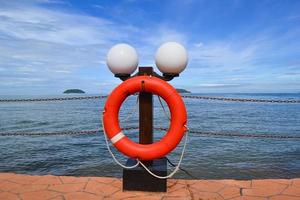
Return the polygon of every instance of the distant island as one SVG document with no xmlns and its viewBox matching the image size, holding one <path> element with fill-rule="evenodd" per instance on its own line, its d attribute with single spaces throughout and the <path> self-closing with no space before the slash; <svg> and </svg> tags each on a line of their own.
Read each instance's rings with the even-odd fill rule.
<svg viewBox="0 0 300 200">
<path fill-rule="evenodd" d="M 79 89 L 70 89 L 66 90 L 62 93 L 66 94 L 70 94 L 74 93 L 79 94 L 84 94 L 85 92 Z"/>
<path fill-rule="evenodd" d="M 176 91 L 179 93 L 192 93 L 189 91 L 184 89 L 178 88 L 176 88 Z"/>
</svg>

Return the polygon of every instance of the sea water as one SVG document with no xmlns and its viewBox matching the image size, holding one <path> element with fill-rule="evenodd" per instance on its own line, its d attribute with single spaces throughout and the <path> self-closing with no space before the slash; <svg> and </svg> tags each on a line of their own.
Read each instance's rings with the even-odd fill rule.
<svg viewBox="0 0 300 200">
<path fill-rule="evenodd" d="M 198 178 L 207 179 L 223 179 L 227 178 L 240 179 L 269 178 L 291 178 L 300 176 L 300 140 L 288 139 L 253 138 L 204 136 L 199 134 L 190 133 L 182 167 Z M 97 134 L 70 136 L 16 136 L 0 137 L 0 172 L 9 172 L 31 174 L 41 174 L 88 176 L 122 176 L 122 169 L 114 163 L 106 148 L 102 130 Z M 188 125 L 191 130 L 219 133 L 263 134 L 300 136 L 300 104 L 233 102 L 190 99 L 184 99 L 188 113 Z M 34 133 L 101 129 L 101 114 L 106 99 L 40 102 L 0 103 L 0 133 L 29 132 Z M 121 127 L 138 126 L 138 109 L 136 103 L 137 96 L 131 96 L 124 102 L 119 115 Z M 244 98 L 267 99 L 300 99 L 300 94 L 194 94 L 192 95 Z M 154 97 L 154 127 L 169 127 L 169 121 L 155 96 Z M 182 142 L 168 157 L 172 162 L 177 163 L 182 149 Z M 124 131 L 127 136 L 138 142 L 138 129 L 129 131 Z M 0 96 L 0 98 L 45 98 L 58 96 Z M 154 131 L 155 142 L 164 135 L 164 131 Z M 119 159 L 125 163 L 126 157 L 113 149 Z M 180 171 L 174 177 L 187 178 L 192 178 Z"/>
</svg>

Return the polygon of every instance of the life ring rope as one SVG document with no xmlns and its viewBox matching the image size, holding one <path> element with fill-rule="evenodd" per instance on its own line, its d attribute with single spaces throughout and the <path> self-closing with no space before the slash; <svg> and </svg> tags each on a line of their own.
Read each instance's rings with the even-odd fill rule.
<svg viewBox="0 0 300 200">
<path fill-rule="evenodd" d="M 110 147 L 106 133 L 104 127 L 103 116 L 101 117 L 102 127 L 103 131 L 106 144 L 107 148 L 107 149 L 111 155 L 113 159 L 117 164 L 123 168 L 128 169 L 132 169 L 138 166 L 140 162 L 139 161 L 137 158 L 136 161 L 137 163 L 135 165 L 131 166 L 127 166 L 118 161 L 117 159 L 110 148 Z"/>
<path fill-rule="evenodd" d="M 169 114 L 167 112 L 164 106 L 160 97 L 161 96 L 156 95 L 163 110 L 164 114 L 168 120 L 171 120 L 171 118 Z"/>
<path fill-rule="evenodd" d="M 118 161 L 118 160 L 112 151 L 110 147 L 106 133 L 104 128 L 103 121 L 103 116 L 102 118 L 102 127 L 106 144 L 107 148 L 113 159 L 117 164 L 123 168 L 128 169 L 132 169 L 140 165 L 151 175 L 159 179 L 164 179 L 171 178 L 180 168 L 180 166 L 182 162 L 188 139 L 188 134 L 189 130 L 187 126 L 185 125 L 187 130 L 185 134 L 185 140 L 181 154 L 180 158 L 178 162 L 178 163 L 174 169 L 169 175 L 165 176 L 160 176 L 155 174 L 148 168 L 138 159 L 136 159 L 136 164 L 131 166 L 127 166 Z"/>
<path fill-rule="evenodd" d="M 188 134 L 189 130 L 186 126 L 187 130 L 185 134 L 185 140 L 183 148 L 181 154 L 180 158 L 178 162 L 178 163 L 174 169 L 169 175 L 165 176 L 160 176 L 155 174 L 141 162 L 137 159 L 140 165 L 150 174 L 155 177 L 159 179 L 165 179 L 173 177 L 175 174 L 180 168 L 180 166 L 182 162 L 188 139 Z"/>
</svg>

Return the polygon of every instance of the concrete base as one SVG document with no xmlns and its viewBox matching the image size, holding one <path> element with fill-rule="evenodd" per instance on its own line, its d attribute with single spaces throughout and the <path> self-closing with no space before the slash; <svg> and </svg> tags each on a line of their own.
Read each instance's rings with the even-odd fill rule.
<svg viewBox="0 0 300 200">
<path fill-rule="evenodd" d="M 154 177 L 147 172 L 142 166 L 139 166 L 133 169 L 123 169 L 123 190 L 134 191 L 138 191 L 159 192 L 166 192 L 167 190 L 167 179 L 159 179 Z M 153 161 L 152 165 L 148 167 L 152 172 L 160 176 L 166 176 L 167 174 L 167 162 L 166 157 L 154 160 Z M 128 159 L 126 164 L 127 166 L 131 166 L 135 164 L 137 162 L 133 159 Z"/>
</svg>

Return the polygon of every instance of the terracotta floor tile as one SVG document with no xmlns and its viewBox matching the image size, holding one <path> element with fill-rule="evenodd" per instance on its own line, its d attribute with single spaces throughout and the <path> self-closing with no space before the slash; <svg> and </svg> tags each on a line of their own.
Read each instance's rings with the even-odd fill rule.
<svg viewBox="0 0 300 200">
<path fill-rule="evenodd" d="M 47 189 L 48 186 L 46 185 L 33 185 L 29 184 L 31 185 L 19 185 L 16 187 L 9 190 L 12 193 L 21 194 L 19 193 L 31 192 L 43 190 Z"/>
<path fill-rule="evenodd" d="M 223 200 L 223 199 L 219 194 L 211 192 L 197 192 L 199 193 L 194 193 L 193 195 L 193 199 L 202 200 Z"/>
<path fill-rule="evenodd" d="M 108 184 L 98 182 L 91 180 L 90 180 L 86 186 L 85 191 L 91 193 L 96 194 L 100 194 L 104 196 L 108 196 L 120 190 L 120 188 L 117 188 Z"/>
<path fill-rule="evenodd" d="M 229 179 L 231 180 L 219 180 L 220 182 L 230 186 L 235 186 L 243 188 L 250 188 L 251 186 L 251 181 L 239 180 L 235 180 Z"/>
<path fill-rule="evenodd" d="M 185 180 L 185 184 L 193 185 L 194 184 L 200 181 L 198 180 Z"/>
<path fill-rule="evenodd" d="M 264 180 L 252 180 L 252 188 L 257 188 L 264 187 L 268 188 L 279 187 L 281 188 L 282 186 L 283 188 L 287 185 L 286 184 L 278 183 L 273 180 L 275 179 L 266 179 Z"/>
<path fill-rule="evenodd" d="M 284 190 L 282 194 L 284 194 L 294 196 L 299 196 L 299 200 L 300 198 L 300 187 L 290 186 L 285 190 Z"/>
<path fill-rule="evenodd" d="M 216 192 L 220 190 L 226 186 L 225 184 L 215 181 L 202 180 L 201 182 L 201 180 L 191 185 L 191 188 L 193 188 L 197 190 L 197 191 L 208 192 Z"/>
<path fill-rule="evenodd" d="M 115 180 L 119 180 L 117 178 L 107 177 L 90 177 L 90 180 L 102 183 L 111 183 L 115 181 Z"/>
<path fill-rule="evenodd" d="M 50 200 L 65 200 L 63 195 L 59 196 L 49 199 Z"/>
<path fill-rule="evenodd" d="M 161 192 L 151 192 L 135 191 L 123 191 L 123 194 L 134 196 L 157 196 L 162 197 L 167 193 Z M 113 196 L 117 193 L 112 194 L 114 195 L 110 195 Z M 118 190 L 117 194 L 119 192 Z"/>
<path fill-rule="evenodd" d="M 135 197 L 138 195 L 134 192 L 130 192 L 124 191 L 126 192 L 120 191 L 116 191 L 118 192 L 114 193 L 108 197 L 106 198 L 111 199 L 121 199 L 119 200 L 123 199 Z"/>
<path fill-rule="evenodd" d="M 185 187 L 169 192 L 168 190 L 168 196 L 173 196 L 186 197 L 190 197 L 190 191 Z"/>
<path fill-rule="evenodd" d="M 90 179 L 87 177 L 82 177 L 66 176 L 60 176 L 60 180 L 64 183 L 85 183 Z"/>
<path fill-rule="evenodd" d="M 11 181 L 19 184 L 30 184 L 39 179 L 42 176 L 38 176 L 22 175 L 17 175 L 13 177 L 9 180 Z"/>
<path fill-rule="evenodd" d="M 280 194 L 283 190 L 285 188 L 255 188 L 251 189 L 243 189 L 243 195 L 246 196 L 250 196 L 267 197 L 272 196 Z"/>
<path fill-rule="evenodd" d="M 267 197 L 280 194 L 287 186 L 286 185 L 270 181 L 271 180 L 253 180 L 252 183 L 252 188 L 248 189 L 249 188 L 243 189 L 243 195 L 248 196 L 254 196 Z"/>
<path fill-rule="evenodd" d="M 139 200 L 161 200 L 162 198 L 162 197 L 150 195 L 143 195 L 145 196 L 141 196 L 134 198 L 130 198 L 127 200 L 131 199 L 130 200 L 134 199 Z"/>
<path fill-rule="evenodd" d="M 39 191 L 24 193 L 20 194 L 20 195 L 22 199 L 23 200 L 47 200 L 61 195 L 60 193 L 52 191 L 42 190 L 44 191 Z"/>
<path fill-rule="evenodd" d="M 114 180 L 111 184 L 110 182 L 110 185 L 117 188 L 122 189 L 122 181 L 119 179 Z"/>
<path fill-rule="evenodd" d="M 75 183 L 73 184 L 66 184 L 56 185 L 52 185 L 48 187 L 48 190 L 55 191 L 59 192 L 64 193 L 74 192 L 83 191 L 85 184 L 86 183 Z"/>
<path fill-rule="evenodd" d="M 281 184 L 287 185 L 291 185 L 292 183 L 292 179 L 269 179 L 270 181 Z"/>
<path fill-rule="evenodd" d="M 58 177 L 50 175 L 45 175 L 47 176 L 42 176 L 37 179 L 37 180 L 32 183 L 33 184 L 37 184 L 52 185 L 57 185 L 62 184 L 61 180 Z"/>
<path fill-rule="evenodd" d="M 293 186 L 300 187 L 300 178 L 295 178 L 297 179 L 293 179 L 292 182 Z"/>
<path fill-rule="evenodd" d="M 229 199 L 235 197 L 241 196 L 240 192 L 240 188 L 232 186 L 228 186 L 226 187 L 217 193 L 219 194 L 225 199 Z"/>
<path fill-rule="evenodd" d="M 0 183 L 0 187 L 2 191 L 10 191 L 14 189 L 15 188 L 16 188 L 20 186 L 21 185 L 13 182 L 7 181 L 5 180 L 4 182 Z"/>
<path fill-rule="evenodd" d="M 7 192 L 0 192 L 0 200 L 20 200 L 17 195 Z"/>
<path fill-rule="evenodd" d="M 96 195 L 83 192 L 76 192 L 72 193 L 69 193 L 64 195 L 65 200 L 99 200 L 104 199 L 104 197 L 100 195 Z"/>
<path fill-rule="evenodd" d="M 14 179 L 17 175 L 18 177 L 18 174 L 10 173 L 1 173 L 0 179 L 3 180 L 9 180 Z"/>
<path fill-rule="evenodd" d="M 163 197 L 162 200 L 192 200 L 192 198 L 188 196 L 186 197 L 173 197 L 165 196 L 167 197 Z"/>
<path fill-rule="evenodd" d="M 300 198 L 298 197 L 289 196 L 283 195 L 279 195 L 272 197 L 268 200 L 299 200 Z"/>
<path fill-rule="evenodd" d="M 179 189 L 186 188 L 186 185 L 181 184 L 176 181 L 174 181 L 170 183 L 169 182 L 168 180 L 167 187 L 167 192 L 169 193 Z"/>
<path fill-rule="evenodd" d="M 232 198 L 232 200 L 268 200 L 268 198 L 262 197 L 256 197 L 246 196 L 242 196 L 240 197 Z M 283 198 L 282 200 L 284 200 Z"/>
<path fill-rule="evenodd" d="M 176 182 L 177 184 L 186 185 L 186 180 L 182 179 L 168 179 L 167 182 L 168 185 L 170 183 L 171 185 L 173 181 L 173 183 Z"/>
</svg>

